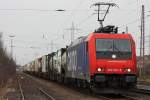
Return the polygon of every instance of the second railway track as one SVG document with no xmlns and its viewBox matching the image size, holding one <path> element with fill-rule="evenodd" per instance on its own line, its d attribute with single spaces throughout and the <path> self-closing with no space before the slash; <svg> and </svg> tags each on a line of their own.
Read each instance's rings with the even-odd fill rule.
<svg viewBox="0 0 150 100">
<path fill-rule="evenodd" d="M 37 88 L 39 91 L 51 100 L 57 100 L 52 96 L 48 93 L 48 92 L 41 88 Z"/>
<path fill-rule="evenodd" d="M 23 91 L 22 86 L 18 77 L 17 76 L 17 81 L 19 88 L 20 93 L 21 95 L 20 99 L 23 100 L 25 100 L 24 92 Z"/>
<path fill-rule="evenodd" d="M 103 100 L 140 100 L 140 99 L 134 96 L 126 95 L 120 94 L 122 95 L 115 95 L 115 94 L 112 96 L 113 95 L 109 96 L 111 95 L 104 96 L 106 95 L 100 95 L 96 97 L 98 97 Z"/>
<path fill-rule="evenodd" d="M 49 94 L 48 91 L 44 90 L 44 86 L 40 85 L 33 80 L 32 80 L 29 78 L 22 75 L 18 75 L 17 77 L 17 81 L 16 79 L 18 87 L 19 99 L 16 100 L 57 100 Z"/>
<path fill-rule="evenodd" d="M 99 95 L 95 94 L 91 95 L 91 93 L 87 90 L 80 90 L 72 88 L 66 87 L 68 86 L 63 86 L 59 84 L 57 84 L 53 82 L 41 79 L 37 79 L 36 77 L 31 77 L 33 76 L 27 75 L 25 73 L 24 78 L 24 79 L 20 81 L 23 81 L 22 83 L 23 84 L 24 80 L 28 79 L 27 80 L 32 83 L 29 84 L 28 82 L 28 86 L 30 87 L 30 88 L 30 90 L 32 90 L 31 88 L 33 88 L 34 88 L 34 91 L 32 91 L 33 94 L 34 92 L 37 97 L 38 95 L 37 99 L 28 99 L 31 100 L 56 100 L 57 97 L 57 100 L 78 100 L 80 97 L 80 100 L 148 100 L 149 96 L 147 95 L 142 94 L 144 93 L 139 93 L 128 91 L 130 92 L 126 91 L 127 93 L 128 94 L 112 95 L 113 96 L 105 95 Z M 23 90 L 24 88 L 25 90 L 25 95 L 26 95 L 28 90 L 26 90 L 23 85 Z M 39 97 L 40 95 L 40 98 L 44 98 L 46 99 L 39 99 Z M 31 84 L 33 84 L 35 85 L 32 85 L 32 87 L 29 86 L 31 86 Z M 36 84 L 37 83 L 39 84 Z M 84 99 L 81 99 L 82 98 Z"/>
<path fill-rule="evenodd" d="M 150 95 L 150 90 L 138 89 L 135 89 L 131 90 L 131 92 L 140 93 L 141 94 Z"/>
</svg>

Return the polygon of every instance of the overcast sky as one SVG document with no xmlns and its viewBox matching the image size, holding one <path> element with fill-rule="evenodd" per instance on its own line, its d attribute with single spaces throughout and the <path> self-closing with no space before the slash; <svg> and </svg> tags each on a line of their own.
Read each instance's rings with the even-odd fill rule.
<svg viewBox="0 0 150 100">
<path fill-rule="evenodd" d="M 83 35 L 86 35 L 94 31 L 99 25 L 97 21 L 97 15 L 93 14 L 95 9 L 89 7 L 94 3 L 101 1 L 105 1 L 112 2 L 118 4 L 119 8 L 113 8 L 110 12 L 106 18 L 104 25 L 108 25 L 112 24 L 119 27 L 120 32 L 125 31 L 126 26 L 129 26 L 129 31 L 133 36 L 136 42 L 137 46 L 137 53 L 139 53 L 139 39 L 140 35 L 139 30 L 141 10 L 141 5 L 143 4 L 145 5 L 146 27 L 146 53 L 150 52 L 149 50 L 148 52 L 149 46 L 148 42 L 150 38 L 150 18 L 146 16 L 150 14 L 150 0 L 0 0 L 0 32 L 3 32 L 3 38 L 5 45 L 5 47 L 10 54 L 10 35 L 14 35 L 13 42 L 13 55 L 16 59 L 17 63 L 22 65 L 26 63 L 31 61 L 36 58 L 49 53 L 52 51 L 52 47 L 51 44 L 53 44 L 53 52 L 54 51 L 59 48 L 69 44 L 70 42 L 70 31 L 66 29 L 71 27 L 72 23 L 74 23 L 75 27 L 81 30 L 75 31 L 75 38 L 79 37 Z M 54 11 L 58 9 L 65 9 L 65 12 L 60 12 Z"/>
</svg>

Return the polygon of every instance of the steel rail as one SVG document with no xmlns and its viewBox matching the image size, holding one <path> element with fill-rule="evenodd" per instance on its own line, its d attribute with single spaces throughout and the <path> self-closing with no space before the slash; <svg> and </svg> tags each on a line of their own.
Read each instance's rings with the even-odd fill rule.
<svg viewBox="0 0 150 100">
<path fill-rule="evenodd" d="M 134 97 L 127 95 L 120 95 L 124 98 L 120 98 L 122 99 L 126 98 L 128 100 L 139 100 L 139 98 Z M 100 95 L 101 96 L 96 96 L 99 97 L 100 99 L 107 100 L 112 100 L 112 98 L 110 97 L 108 97 Z"/>
<path fill-rule="evenodd" d="M 111 98 L 104 96 L 101 95 L 97 96 L 97 97 L 103 100 L 113 100 Z"/>
<path fill-rule="evenodd" d="M 23 92 L 22 87 L 18 78 L 17 79 L 17 83 L 18 83 L 21 96 L 21 100 L 25 100 L 25 97 Z"/>
<path fill-rule="evenodd" d="M 150 95 L 150 90 L 138 89 L 134 89 L 130 91 L 133 92 L 144 94 Z"/>
<path fill-rule="evenodd" d="M 47 96 L 50 100 L 57 100 L 49 94 L 44 90 L 41 88 L 36 88 L 40 91 L 42 91 L 40 92 Z"/>
<path fill-rule="evenodd" d="M 127 95 L 121 95 L 130 100 L 139 100 L 139 98 L 134 97 Z"/>
</svg>

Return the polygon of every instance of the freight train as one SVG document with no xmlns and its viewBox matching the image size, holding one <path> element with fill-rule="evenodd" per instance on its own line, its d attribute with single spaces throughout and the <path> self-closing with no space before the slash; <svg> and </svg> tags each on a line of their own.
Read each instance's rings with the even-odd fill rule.
<svg viewBox="0 0 150 100">
<path fill-rule="evenodd" d="M 36 59 L 30 63 L 25 65 L 24 67 L 24 71 L 32 74 L 62 83 L 69 84 L 78 87 L 90 88 L 91 89 L 96 87 L 101 88 L 117 88 L 121 89 L 130 88 L 134 88 L 136 87 L 137 77 L 136 56 L 135 43 L 131 35 L 131 34 L 126 33 L 121 33 L 119 34 L 117 30 L 118 29 L 113 26 L 106 26 L 108 27 L 101 28 L 90 34 L 86 36 L 81 37 L 74 41 L 68 46 L 67 46 L 49 54 Z"/>
</svg>

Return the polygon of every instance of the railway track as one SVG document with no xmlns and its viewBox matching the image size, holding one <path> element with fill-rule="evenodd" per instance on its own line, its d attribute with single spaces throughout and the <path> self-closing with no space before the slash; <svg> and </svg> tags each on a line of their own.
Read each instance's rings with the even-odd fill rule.
<svg viewBox="0 0 150 100">
<path fill-rule="evenodd" d="M 23 100 L 25 100 L 24 92 L 23 91 L 21 83 L 20 84 L 19 78 L 17 78 L 17 82 L 19 87 L 19 90 L 21 95 L 20 99 Z"/>
<path fill-rule="evenodd" d="M 131 100 L 141 100 L 139 98 L 128 95 L 123 95 L 122 96 L 126 98 L 124 99 Z"/>
<path fill-rule="evenodd" d="M 41 88 L 37 88 L 38 90 L 48 98 L 51 100 L 57 100 L 52 96 L 48 93 L 48 92 Z"/>
<path fill-rule="evenodd" d="M 147 93 L 144 89 L 145 92 L 142 92 L 140 89 L 140 93 L 138 90 L 138 93 L 132 90 L 133 91 L 125 91 L 128 93 L 126 94 L 115 95 L 115 94 L 111 96 L 112 95 L 108 96 L 110 95 L 92 94 L 87 90 L 83 90 L 77 89 L 72 88 L 75 90 L 81 93 L 81 94 L 90 95 L 91 97 L 95 97 L 100 99 L 101 100 L 150 100 L 148 99 L 143 99 L 144 94 L 147 94 L 150 92 L 148 90 Z M 40 88 L 36 88 L 44 95 L 44 97 L 48 98 L 48 100 L 57 100 L 47 92 L 49 91 L 47 90 L 43 90 L 43 87 L 40 86 Z M 33 79 L 34 80 L 36 80 L 32 77 L 27 75 L 27 77 L 29 77 Z M 144 95 L 146 96 L 148 95 Z M 148 97 L 144 97 L 146 98 Z"/>
<path fill-rule="evenodd" d="M 100 96 L 96 96 L 103 100 L 138 100 L 140 99 L 129 95 L 116 95 L 118 96 L 114 95 L 115 97 L 110 96 L 98 95 Z"/>
<path fill-rule="evenodd" d="M 44 88 L 38 85 L 31 86 L 33 87 L 29 89 L 29 87 L 28 89 L 29 84 L 26 80 L 26 82 L 20 79 L 22 79 L 22 76 L 17 76 L 17 82 L 19 89 L 20 95 L 20 99 L 18 100 L 27 100 L 25 99 L 29 100 L 29 99 L 33 100 L 37 100 L 39 99 L 35 99 L 35 98 L 40 97 L 39 100 L 41 100 L 45 99 L 43 100 L 57 100 L 52 96 L 47 92 L 47 91 L 43 89 Z M 31 94 L 30 94 L 26 91 L 31 90 L 28 92 L 33 91 L 35 93 L 34 96 L 36 94 L 37 97 L 35 97 Z M 27 80 L 27 79 L 28 78 L 24 79 Z M 42 99 L 40 98 L 44 98 Z"/>
<path fill-rule="evenodd" d="M 150 90 L 138 89 L 134 89 L 130 91 L 132 92 L 139 93 L 143 94 L 150 95 Z"/>
<path fill-rule="evenodd" d="M 140 81 L 142 80 L 138 81 L 138 84 L 141 84 L 150 85 L 150 82 L 144 81 Z"/>
</svg>

